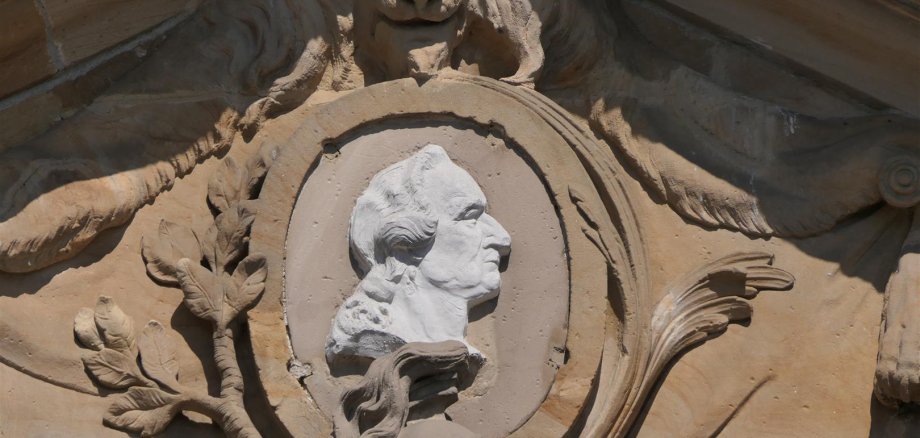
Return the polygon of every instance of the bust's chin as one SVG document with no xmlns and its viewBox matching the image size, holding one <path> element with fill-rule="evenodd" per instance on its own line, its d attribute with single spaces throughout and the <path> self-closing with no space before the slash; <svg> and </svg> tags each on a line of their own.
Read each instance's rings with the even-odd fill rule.
<svg viewBox="0 0 920 438">
<path fill-rule="evenodd" d="M 468 308 L 471 308 L 498 297 L 501 289 L 501 279 L 497 270 L 494 274 L 490 273 L 486 274 L 481 282 L 476 288 L 460 294 L 468 301 Z"/>
</svg>

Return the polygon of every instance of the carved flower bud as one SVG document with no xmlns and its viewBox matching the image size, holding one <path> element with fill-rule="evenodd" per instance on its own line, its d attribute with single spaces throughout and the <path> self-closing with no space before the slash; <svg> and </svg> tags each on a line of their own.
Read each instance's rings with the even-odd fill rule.
<svg viewBox="0 0 920 438">
<path fill-rule="evenodd" d="M 93 310 L 88 308 L 81 308 L 74 320 L 74 332 L 77 338 L 82 345 L 93 350 L 100 351 L 104 346 L 103 342 L 95 322 Z"/>
<path fill-rule="evenodd" d="M 117 306 L 112 298 L 105 296 L 100 296 L 97 302 L 94 315 L 94 319 L 106 347 L 126 353 L 131 352 L 136 352 L 136 338 L 134 330 L 134 320 L 128 316 Z"/>
</svg>

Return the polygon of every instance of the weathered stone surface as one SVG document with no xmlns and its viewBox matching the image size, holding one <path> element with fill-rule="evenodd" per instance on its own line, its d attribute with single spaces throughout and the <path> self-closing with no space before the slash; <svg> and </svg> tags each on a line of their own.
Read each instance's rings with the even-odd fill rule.
<svg viewBox="0 0 920 438">
<path fill-rule="evenodd" d="M 196 7 L 198 2 L 194 0 L 170 0 L 153 3 L 142 1 L 123 1 L 115 2 L 100 0 L 40 0 L 50 26 L 49 32 L 54 38 L 54 44 L 60 52 L 61 62 L 66 65 L 74 64 L 130 38 L 166 20 Z"/>
<path fill-rule="evenodd" d="M 0 8 L 3 12 L 0 16 L 0 97 L 4 96 L 45 79 L 55 73 L 60 66 L 55 64 L 49 52 L 52 42 L 47 40 L 46 28 L 37 2 L 29 0 L 3 0 L 0 4 Z"/>
<path fill-rule="evenodd" d="M 559 437 L 564 436 L 915 436 L 920 428 L 913 414 L 920 394 L 917 239 L 920 234 L 920 124 L 915 107 L 918 4 L 912 1 L 841 1 L 831 6 L 797 2 L 712 4 L 680 0 L 602 2 L 535 0 L 129 2 L 0 0 L 16 16 L 0 33 L 0 129 L 0 436 L 359 436 L 372 430 L 383 436 Z M 377 210 L 364 210 L 362 194 L 383 178 L 402 189 L 378 192 Z M 395 162 L 423 169 L 384 176 Z M 356 307 L 349 299 L 358 285 L 368 299 Z M 350 343 L 371 348 L 325 348 Z"/>
<path fill-rule="evenodd" d="M 920 68 L 920 4 L 914 1 L 897 1 L 881 0 L 871 1 L 845 0 L 828 4 L 787 0 L 767 3 L 746 0 L 734 2 L 730 5 L 721 5 L 699 0 L 661 0 L 657 1 L 714 28 L 734 34 L 745 43 L 782 56 L 812 72 L 831 78 L 858 93 L 864 93 L 882 102 L 920 117 L 920 83 L 915 79 Z"/>
</svg>

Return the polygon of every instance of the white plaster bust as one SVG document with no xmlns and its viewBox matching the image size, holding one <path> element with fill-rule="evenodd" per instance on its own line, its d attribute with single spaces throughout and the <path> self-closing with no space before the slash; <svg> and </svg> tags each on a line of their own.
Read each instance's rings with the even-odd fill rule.
<svg viewBox="0 0 920 438">
<path fill-rule="evenodd" d="M 466 343 L 473 354 L 478 352 L 465 341 L 469 308 L 498 296 L 501 282 L 499 264 L 501 258 L 510 252 L 510 235 L 496 220 L 486 213 L 486 198 L 478 185 L 468 173 L 453 163 L 441 146 L 428 145 L 414 155 L 387 168 L 375 175 L 364 192 L 358 199 L 351 218 L 349 234 L 351 249 L 363 277 L 353 294 L 339 307 L 324 349 L 328 359 L 344 355 L 376 358 L 393 351 L 405 343 L 456 340 Z"/>
</svg>

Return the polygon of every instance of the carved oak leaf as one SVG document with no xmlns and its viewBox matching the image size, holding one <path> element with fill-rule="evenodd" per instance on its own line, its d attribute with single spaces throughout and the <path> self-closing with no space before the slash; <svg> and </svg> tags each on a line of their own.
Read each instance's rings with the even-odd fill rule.
<svg viewBox="0 0 920 438">
<path fill-rule="evenodd" d="M 181 288 L 185 296 L 184 302 L 191 312 L 198 317 L 219 325 L 222 320 L 220 313 L 223 306 L 223 286 L 219 277 L 206 268 L 188 259 L 181 259 L 178 264 L 177 276 Z"/>
<path fill-rule="evenodd" d="M 81 344 L 90 349 L 98 351 L 102 350 L 104 346 L 103 342 L 95 321 L 95 315 L 93 310 L 88 308 L 81 308 L 74 320 L 74 333 Z"/>
<path fill-rule="evenodd" d="M 271 164 L 277 156 L 277 148 L 268 147 L 264 147 L 248 162 L 247 169 L 248 179 L 247 184 L 249 199 L 256 192 L 262 183 L 266 174 Z"/>
<path fill-rule="evenodd" d="M 173 286 L 178 285 L 178 281 L 176 277 L 177 262 L 183 258 L 200 261 L 203 257 L 198 238 L 194 231 L 187 227 L 165 220 L 161 220 L 156 238 L 150 238 L 145 235 L 142 239 L 142 255 L 146 265 L 148 274 L 154 279 L 160 283 Z"/>
<path fill-rule="evenodd" d="M 185 295 L 185 304 L 197 317 L 210 321 L 220 328 L 225 328 L 241 312 L 251 307 L 264 290 L 264 283 L 267 273 L 264 256 L 254 254 L 240 262 L 232 277 L 216 275 L 207 269 L 186 259 L 180 261 L 178 274 L 180 285 Z"/>
<path fill-rule="evenodd" d="M 152 386 L 150 381 L 143 377 L 137 365 L 135 357 L 129 355 L 124 352 L 104 347 L 101 351 L 84 356 L 82 360 L 85 366 L 102 385 L 115 389 L 121 389 L 137 385 Z"/>
<path fill-rule="evenodd" d="M 114 403 L 108 409 L 103 418 L 105 424 L 110 427 L 137 432 L 142 437 L 148 437 L 163 432 L 171 421 L 180 410 L 184 397 L 170 394 L 158 389 L 150 388 L 133 387 L 124 394 L 118 397 Z"/>
<path fill-rule="evenodd" d="M 240 313 L 246 310 L 254 304 L 264 290 L 265 282 L 267 274 L 266 261 L 265 257 L 260 254 L 251 254 L 239 263 L 233 275 L 235 287 L 226 291 L 226 303 L 232 313 L 224 316 L 230 320 L 234 318 Z"/>
<path fill-rule="evenodd" d="M 221 166 L 209 182 L 208 189 L 208 200 L 212 206 L 222 213 L 227 211 L 242 200 L 248 198 L 249 185 L 249 181 L 246 170 L 240 167 L 232 157 L 227 157 L 223 161 Z"/>
<path fill-rule="evenodd" d="M 164 387 L 177 392 L 181 392 L 181 388 L 176 378 L 179 368 L 175 353 L 175 346 L 172 340 L 166 333 L 162 324 L 157 321 L 150 321 L 139 336 L 138 343 L 143 371 L 151 378 Z"/>
<path fill-rule="evenodd" d="M 214 225 L 208 229 L 206 240 L 207 249 L 205 255 L 213 271 L 217 273 L 222 272 L 227 272 L 230 265 L 239 260 L 244 251 L 250 227 L 255 219 L 254 213 L 243 205 L 238 205 L 234 208 L 230 208 L 216 217 Z"/>
<path fill-rule="evenodd" d="M 131 356 L 136 356 L 136 339 L 134 331 L 134 323 L 133 319 L 125 314 L 115 303 L 113 299 L 107 296 L 100 296 L 96 304 L 94 318 L 97 327 L 107 348 L 117 350 Z"/>
</svg>

